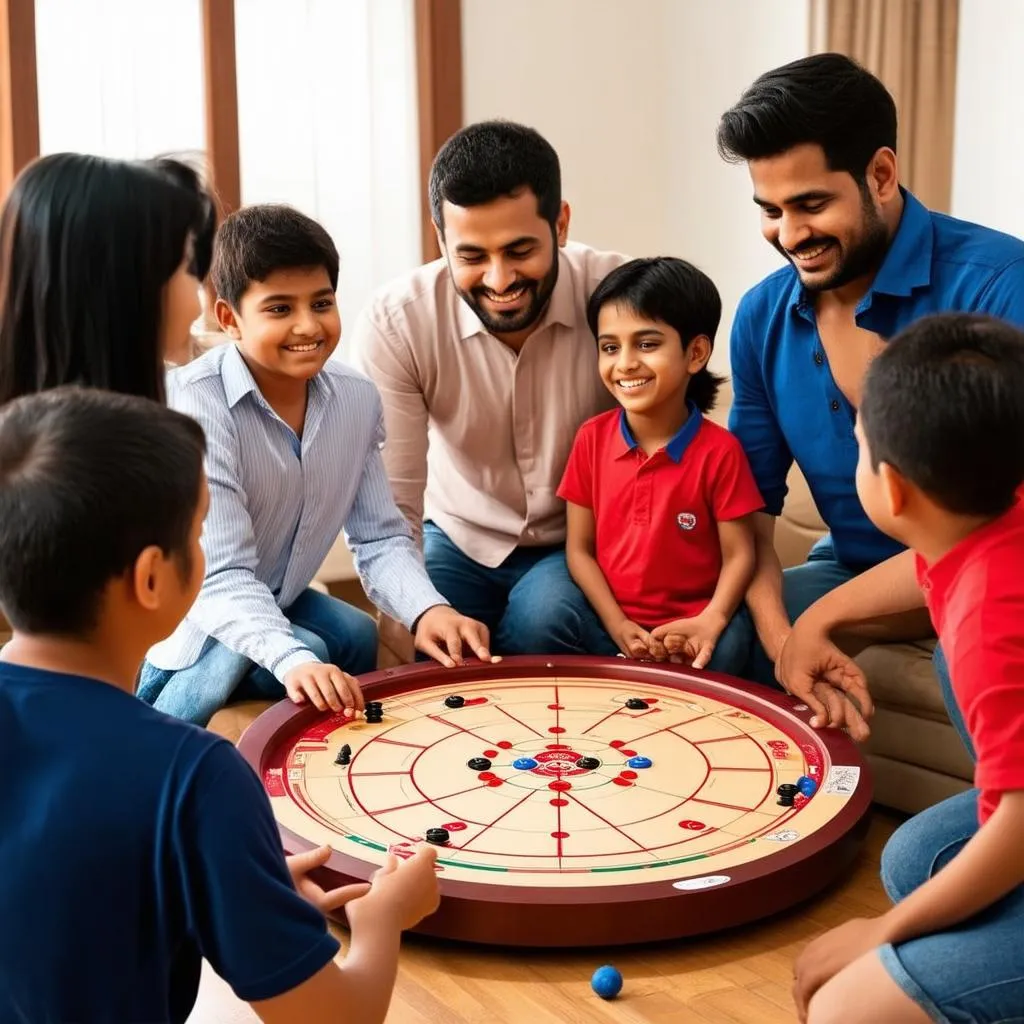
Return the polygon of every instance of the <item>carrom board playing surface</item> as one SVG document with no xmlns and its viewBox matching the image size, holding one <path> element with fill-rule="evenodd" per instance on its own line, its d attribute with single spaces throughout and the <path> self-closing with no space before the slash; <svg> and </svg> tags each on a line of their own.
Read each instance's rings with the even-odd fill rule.
<svg viewBox="0 0 1024 1024">
<path fill-rule="evenodd" d="M 562 656 L 460 666 L 415 665 L 361 677 L 365 699 L 381 703 L 380 722 L 281 703 L 264 713 L 243 736 L 239 748 L 263 780 L 289 854 L 327 843 L 334 851 L 319 880 L 327 886 L 368 879 L 390 851 L 405 857 L 430 833 L 438 844 L 441 907 L 417 929 L 425 934 L 484 943 L 566 947 L 651 941 L 717 930 L 770 914 L 814 895 L 848 867 L 863 838 L 872 795 L 868 769 L 855 744 L 840 730 L 812 730 L 809 710 L 788 695 L 716 675 L 615 659 Z"/>
</svg>

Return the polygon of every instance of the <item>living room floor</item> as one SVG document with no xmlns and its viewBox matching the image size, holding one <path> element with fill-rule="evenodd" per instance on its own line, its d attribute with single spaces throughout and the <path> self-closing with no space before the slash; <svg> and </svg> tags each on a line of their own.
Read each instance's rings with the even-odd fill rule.
<svg viewBox="0 0 1024 1024">
<path fill-rule="evenodd" d="M 878 867 L 882 846 L 904 817 L 876 807 L 865 846 L 848 877 L 813 900 L 759 925 L 745 926 L 730 933 L 622 951 L 554 952 L 491 950 L 410 937 L 404 940 L 398 980 L 387 1024 L 603 1024 L 608 1021 L 630 1024 L 792 1024 L 797 1020 L 790 994 L 793 962 L 808 940 L 850 918 L 878 914 L 890 906 L 879 881 Z M 612 961 L 625 978 L 621 995 L 605 1003 L 590 990 L 590 978 L 595 968 Z M 345 931 L 336 931 L 344 943 Z"/>
</svg>

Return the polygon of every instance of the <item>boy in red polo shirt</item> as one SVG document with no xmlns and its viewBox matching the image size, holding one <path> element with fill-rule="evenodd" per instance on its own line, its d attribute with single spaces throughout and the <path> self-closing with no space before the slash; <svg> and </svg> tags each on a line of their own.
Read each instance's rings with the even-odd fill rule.
<svg viewBox="0 0 1024 1024">
<path fill-rule="evenodd" d="M 599 347 L 599 373 L 622 407 L 591 418 L 578 431 L 558 493 L 568 504 L 566 553 L 569 570 L 599 616 L 607 634 L 593 653 L 680 661 L 730 674 L 738 673 L 748 657 L 749 633 L 729 627 L 753 574 L 755 555 L 752 515 L 764 505 L 741 446 L 730 433 L 702 416 L 713 406 L 721 380 L 707 369 L 721 314 L 721 300 L 713 282 L 694 266 L 675 258 L 636 259 L 616 269 L 599 284 L 588 304 L 588 320 Z"/>
<path fill-rule="evenodd" d="M 876 919 L 850 921 L 811 943 L 797 963 L 795 993 L 802 1020 L 907 1024 L 930 1021 L 1006 1022 L 1024 1017 L 1024 621 L 1024 334 L 1006 323 L 978 315 L 944 314 L 921 319 L 889 342 L 866 376 L 857 432 L 861 452 L 856 484 L 865 512 L 878 527 L 916 552 L 918 580 L 947 658 L 953 690 L 976 753 L 975 788 L 930 808 L 897 829 L 882 854 L 882 879 L 896 906 Z"/>
</svg>

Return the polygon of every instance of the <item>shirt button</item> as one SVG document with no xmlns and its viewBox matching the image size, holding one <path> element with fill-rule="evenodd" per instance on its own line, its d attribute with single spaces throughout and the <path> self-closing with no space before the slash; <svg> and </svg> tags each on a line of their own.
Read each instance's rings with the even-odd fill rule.
<svg viewBox="0 0 1024 1024">
<path fill-rule="evenodd" d="M 839 411 L 840 407 L 840 403 L 836 400 L 832 400 L 830 404 L 831 410 L 835 412 Z"/>
<path fill-rule="evenodd" d="M 821 352 L 815 351 L 813 358 L 816 365 L 822 365 L 824 361 L 824 358 Z"/>
</svg>

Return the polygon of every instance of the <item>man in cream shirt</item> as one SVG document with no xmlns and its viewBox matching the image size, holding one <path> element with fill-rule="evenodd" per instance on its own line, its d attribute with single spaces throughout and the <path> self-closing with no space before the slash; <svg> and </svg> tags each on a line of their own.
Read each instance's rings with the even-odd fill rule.
<svg viewBox="0 0 1024 1024">
<path fill-rule="evenodd" d="M 426 567 L 435 586 L 459 611 L 488 624 L 494 654 L 586 653 L 598 621 L 568 572 L 564 556 L 565 506 L 556 493 L 576 431 L 585 420 L 615 404 L 599 377 L 597 345 L 586 323 L 586 303 L 595 286 L 625 258 L 567 241 L 570 210 L 561 197 L 560 164 L 552 147 L 535 130 L 499 120 L 471 125 L 449 138 L 436 157 L 430 175 L 430 199 L 442 257 L 381 290 L 356 323 L 353 356 L 376 383 L 383 401 L 386 433 L 384 459 L 397 503 L 422 541 Z M 391 623 L 384 630 L 392 646 L 401 643 Z M 411 645 L 406 639 L 400 653 L 411 658 Z"/>
</svg>

